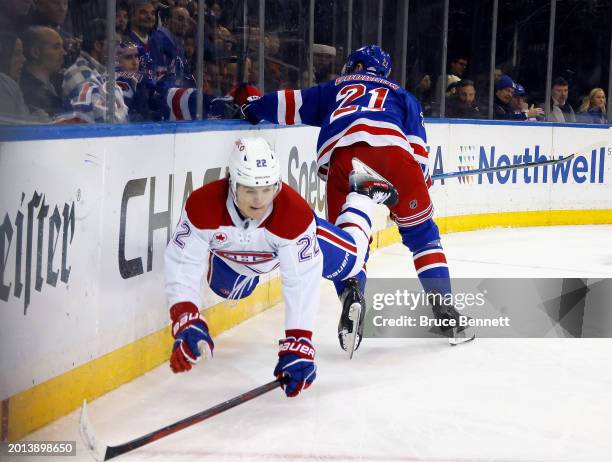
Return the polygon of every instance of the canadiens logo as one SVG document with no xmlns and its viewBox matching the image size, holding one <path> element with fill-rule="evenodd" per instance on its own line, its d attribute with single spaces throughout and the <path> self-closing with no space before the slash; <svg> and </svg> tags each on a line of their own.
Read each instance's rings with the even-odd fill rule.
<svg viewBox="0 0 612 462">
<path fill-rule="evenodd" d="M 226 233 L 220 232 L 218 232 L 214 234 L 213 238 L 215 242 L 215 243 L 222 244 L 226 244 L 228 241 L 228 237 Z"/>
<path fill-rule="evenodd" d="M 220 257 L 240 264 L 249 265 L 253 265 L 265 263 L 273 261 L 277 258 L 276 254 L 272 252 L 235 251 L 226 251 L 216 250 L 214 253 Z"/>
</svg>

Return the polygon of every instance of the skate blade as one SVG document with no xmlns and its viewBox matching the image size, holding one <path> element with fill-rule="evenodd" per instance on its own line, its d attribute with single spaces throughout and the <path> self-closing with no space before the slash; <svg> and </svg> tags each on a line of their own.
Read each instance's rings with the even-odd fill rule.
<svg viewBox="0 0 612 462">
<path fill-rule="evenodd" d="M 355 350 L 358 343 L 358 339 L 359 335 L 358 333 L 359 321 L 363 307 L 360 303 L 354 303 L 350 305 L 348 317 L 353 323 L 352 333 L 347 333 L 345 337 L 346 352 L 348 353 L 349 359 L 352 359 Z"/>
<path fill-rule="evenodd" d="M 453 329 L 453 335 L 449 339 L 449 343 L 451 346 L 455 346 L 473 341 L 476 335 L 473 329 L 466 329 L 460 332 L 456 332 L 456 329 Z"/>
</svg>

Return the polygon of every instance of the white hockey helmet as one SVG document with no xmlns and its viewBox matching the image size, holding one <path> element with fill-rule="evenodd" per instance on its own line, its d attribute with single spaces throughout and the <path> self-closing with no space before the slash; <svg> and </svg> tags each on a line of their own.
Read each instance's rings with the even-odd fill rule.
<svg viewBox="0 0 612 462">
<path fill-rule="evenodd" d="M 249 187 L 257 187 L 275 185 L 279 191 L 281 184 L 280 163 L 276 154 L 270 147 L 267 141 L 262 138 L 240 138 L 235 143 L 229 161 L 229 167 L 230 181 L 234 195 L 238 184 Z"/>
</svg>

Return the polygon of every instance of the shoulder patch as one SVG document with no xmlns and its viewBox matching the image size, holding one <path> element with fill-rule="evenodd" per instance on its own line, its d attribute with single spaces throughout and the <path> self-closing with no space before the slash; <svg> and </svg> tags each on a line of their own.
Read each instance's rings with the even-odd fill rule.
<svg viewBox="0 0 612 462">
<path fill-rule="evenodd" d="M 284 239 L 295 239 L 305 231 L 310 225 L 314 218 L 314 213 L 308 204 L 295 190 L 284 182 L 282 188 L 278 195 L 274 200 L 272 213 L 260 226 L 265 228 L 275 235 Z"/>
<path fill-rule="evenodd" d="M 229 183 L 228 179 L 221 179 L 205 185 L 193 191 L 187 200 L 185 205 L 185 209 L 188 217 L 192 224 L 200 229 L 216 229 L 224 225 L 232 225 L 232 220 L 227 210 L 226 203 L 229 187 Z"/>
</svg>

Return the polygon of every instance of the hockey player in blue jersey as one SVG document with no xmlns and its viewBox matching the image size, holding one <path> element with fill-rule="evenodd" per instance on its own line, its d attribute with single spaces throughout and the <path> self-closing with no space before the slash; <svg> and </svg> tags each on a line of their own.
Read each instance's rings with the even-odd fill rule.
<svg viewBox="0 0 612 462">
<path fill-rule="evenodd" d="M 446 258 L 442 247 L 438 228 L 433 220 L 433 206 L 427 189 L 431 185 L 423 115 L 420 104 L 415 97 L 388 78 L 391 71 L 391 57 L 378 46 L 370 45 L 355 50 L 350 54 L 339 78 L 304 90 L 283 90 L 268 94 L 247 104 L 243 109 L 246 118 L 253 124 L 263 120 L 282 125 L 305 124 L 321 127 L 317 147 L 318 174 L 326 182 L 328 220 L 336 224 L 341 217 L 341 207 L 348 192 L 348 177 L 352 169 L 352 159 L 357 158 L 394 185 L 399 193 L 399 202 L 390 209 L 392 218 L 398 227 L 403 243 L 412 252 L 414 265 L 424 290 L 428 293 L 442 295 L 431 299 L 436 300 L 451 294 L 451 285 Z M 458 319 L 459 314 L 453 307 L 433 303 L 433 310 L 436 317 Z M 344 334 L 353 328 L 344 309 L 339 324 L 339 338 L 342 348 L 346 349 Z M 363 292 L 366 276 L 364 270 L 356 277 Z M 335 283 L 339 295 L 344 290 L 347 280 Z"/>
</svg>

